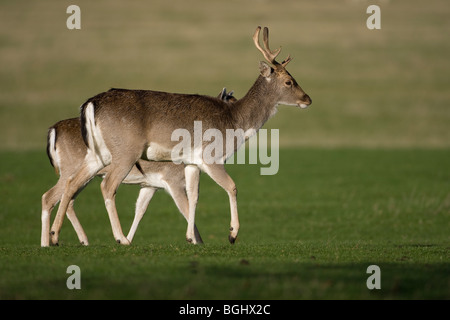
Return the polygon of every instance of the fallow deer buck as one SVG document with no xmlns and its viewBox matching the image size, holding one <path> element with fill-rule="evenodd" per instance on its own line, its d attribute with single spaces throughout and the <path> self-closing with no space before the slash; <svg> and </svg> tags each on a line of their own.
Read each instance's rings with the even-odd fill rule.
<svg viewBox="0 0 450 320">
<path fill-rule="evenodd" d="M 50 162 L 59 176 L 58 183 L 42 195 L 42 221 L 41 246 L 45 247 L 50 245 L 50 221 L 51 211 L 60 200 L 67 182 L 70 178 L 84 162 L 88 151 L 81 134 L 80 118 L 72 118 L 60 121 L 49 128 L 47 140 L 47 152 Z M 138 226 L 155 192 L 160 189 L 166 190 L 172 197 L 177 207 L 184 217 L 188 221 L 188 200 L 185 189 L 185 181 L 184 166 L 177 165 L 171 162 L 151 162 L 139 159 L 137 166 L 133 167 L 122 183 L 127 184 L 136 184 L 142 186 L 136 203 L 135 216 L 127 238 L 131 243 Z M 74 199 L 71 199 L 66 214 L 75 230 L 81 245 L 88 245 L 88 239 L 73 209 Z M 226 102 L 231 103 L 236 101 L 232 91 L 228 93 L 224 87 L 217 97 Z M 197 229 L 195 226 L 195 240 L 198 244 L 203 242 Z M 108 166 L 96 173 L 101 176 L 108 174 Z"/>
<path fill-rule="evenodd" d="M 116 242 L 123 244 L 130 244 L 122 231 L 115 204 L 115 195 L 118 187 L 138 160 L 142 158 L 155 161 L 182 161 L 185 165 L 186 189 L 190 199 L 196 199 L 189 202 L 188 226 L 185 239 L 196 244 L 194 234 L 195 212 L 198 195 L 199 170 L 204 171 L 228 193 L 231 210 L 231 216 L 229 240 L 233 244 L 238 234 L 239 224 L 236 196 L 237 190 L 234 182 L 225 170 L 224 163 L 245 141 L 251 135 L 255 134 L 276 111 L 279 104 L 290 105 L 305 108 L 311 104 L 311 100 L 285 68 L 291 60 L 290 56 L 280 63 L 275 60 L 282 48 L 271 52 L 268 41 L 268 29 L 264 28 L 263 49 L 259 43 L 260 26 L 253 35 L 254 44 L 270 64 L 260 61 L 260 75 L 244 97 L 229 105 L 222 101 L 207 96 L 169 93 L 144 90 L 112 90 L 101 93 L 87 100 L 81 107 L 81 120 L 83 137 L 89 149 L 87 155 L 90 165 L 81 167 L 73 178 L 68 180 L 52 229 L 53 238 L 57 239 L 63 219 L 70 202 L 79 189 L 101 169 L 109 164 L 109 171 L 100 185 Z M 214 142 L 202 140 L 200 146 L 194 142 L 190 152 L 178 153 L 176 160 L 172 155 L 172 150 L 178 143 L 172 139 L 172 133 L 179 128 L 195 136 L 194 128 L 197 121 L 201 121 L 203 133 L 210 129 L 219 130 L 223 137 L 228 137 L 222 151 L 214 162 L 204 160 L 203 150 Z M 230 131 L 235 132 L 231 138 L 226 134 Z"/>
</svg>

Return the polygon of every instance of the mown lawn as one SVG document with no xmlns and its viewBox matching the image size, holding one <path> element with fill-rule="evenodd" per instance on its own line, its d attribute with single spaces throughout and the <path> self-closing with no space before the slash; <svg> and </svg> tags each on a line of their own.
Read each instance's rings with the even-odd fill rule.
<svg viewBox="0 0 450 320">
<path fill-rule="evenodd" d="M 89 247 L 81 247 L 69 222 L 65 221 L 59 247 L 40 248 L 40 195 L 57 180 L 43 152 L 1 152 L 0 191 L 0 299 L 90 298 L 107 299 L 339 299 L 448 299 L 450 290 L 449 220 L 450 204 L 449 164 L 450 154 L 448 150 L 360 150 L 288 149 L 280 151 L 280 171 L 275 176 L 259 176 L 259 165 L 229 165 L 228 170 L 237 183 L 241 229 L 237 243 L 233 246 L 228 243 L 229 210 L 227 195 L 206 176 L 202 176 L 197 224 L 205 242 L 202 246 L 189 245 L 184 239 L 186 224 L 167 194 L 157 193 L 141 223 L 132 246 L 126 247 L 115 244 L 99 189 L 99 179 L 95 180 L 78 196 L 76 210 L 91 243 Z M 138 187 L 122 186 L 118 193 L 118 209 L 125 231 L 131 224 Z M 78 265 L 81 270 L 82 290 L 69 290 L 66 286 L 68 265 Z M 367 269 L 371 265 L 379 265 L 381 272 L 381 290 L 370 290 L 366 287 Z"/>
<path fill-rule="evenodd" d="M 66 29 L 67 3 L 55 0 L 29 2 L 5 0 L 0 5 L 0 299 L 92 299 L 97 298 L 178 299 L 449 299 L 450 285 L 450 129 L 450 96 L 448 88 L 450 45 L 448 38 L 450 7 L 446 0 L 418 1 L 262 1 L 159 1 L 139 2 L 114 0 L 76 1 L 81 10 L 81 30 Z M 282 106 L 264 128 L 280 130 L 280 171 L 274 176 L 260 176 L 259 165 L 228 165 L 228 169 L 237 184 L 241 230 L 235 246 L 227 242 L 230 215 L 227 195 L 206 176 L 202 176 L 196 223 L 206 244 L 192 247 L 185 240 L 186 223 L 167 194 L 158 191 L 138 230 L 132 246 L 126 248 L 115 244 L 99 188 L 99 179 L 95 179 L 77 199 L 76 210 L 90 240 L 90 247 L 81 247 L 70 224 L 65 220 L 58 247 L 40 248 L 40 196 L 57 181 L 45 155 L 46 129 L 60 119 L 78 116 L 80 106 L 87 98 L 113 87 L 215 95 L 225 86 L 241 99 L 258 76 L 258 62 L 263 58 L 250 39 L 257 25 L 269 26 L 271 49 L 282 46 L 280 60 L 291 54 L 294 58 L 287 69 L 314 101 L 306 111 Z M 130 227 L 139 186 L 120 186 L 116 201 L 124 231 Z M 378 4 L 381 9 L 381 30 L 369 30 L 366 26 L 368 4 Z M 74 264 L 81 268 L 82 290 L 67 290 L 67 267 Z M 366 285 L 369 265 L 381 267 L 381 290 L 369 290 Z"/>
</svg>

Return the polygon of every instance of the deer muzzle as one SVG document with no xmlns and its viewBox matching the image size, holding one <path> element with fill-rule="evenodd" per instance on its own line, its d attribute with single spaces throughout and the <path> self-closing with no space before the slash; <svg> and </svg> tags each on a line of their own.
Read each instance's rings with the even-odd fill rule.
<svg viewBox="0 0 450 320">
<path fill-rule="evenodd" d="M 298 103 L 298 106 L 303 109 L 308 107 L 312 102 L 311 98 L 310 98 L 306 93 Z"/>
</svg>

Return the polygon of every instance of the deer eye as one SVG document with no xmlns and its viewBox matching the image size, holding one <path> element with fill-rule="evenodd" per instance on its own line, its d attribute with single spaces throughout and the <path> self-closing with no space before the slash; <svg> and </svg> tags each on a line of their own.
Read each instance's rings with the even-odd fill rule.
<svg viewBox="0 0 450 320">
<path fill-rule="evenodd" d="M 292 82 L 290 81 L 286 81 L 285 84 L 287 86 L 291 86 L 292 84 Z"/>
</svg>

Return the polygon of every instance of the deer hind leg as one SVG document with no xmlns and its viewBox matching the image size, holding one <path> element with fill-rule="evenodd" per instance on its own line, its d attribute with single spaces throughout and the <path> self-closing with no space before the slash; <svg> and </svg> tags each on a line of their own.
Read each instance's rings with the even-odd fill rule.
<svg viewBox="0 0 450 320">
<path fill-rule="evenodd" d="M 239 224 L 237 205 L 237 191 L 235 183 L 226 171 L 224 165 L 220 164 L 212 164 L 210 165 L 205 165 L 205 172 L 218 184 L 226 191 L 229 197 L 230 204 L 231 218 L 230 227 L 229 242 L 233 245 L 237 237 L 240 225 Z"/>
<path fill-rule="evenodd" d="M 42 197 L 42 214 L 41 218 L 42 222 L 41 241 L 41 247 L 48 247 L 50 244 L 50 221 L 51 213 L 55 206 L 60 201 L 63 194 L 65 185 L 69 179 L 62 175 L 55 186 L 45 193 Z M 76 216 L 75 212 L 73 208 L 73 204 L 74 200 L 71 200 L 69 203 L 68 209 L 66 213 L 74 228 L 80 241 L 84 245 L 88 245 L 88 240 L 86 235 L 81 225 Z"/>
<path fill-rule="evenodd" d="M 61 198 L 60 204 L 50 232 L 51 239 L 52 245 L 58 245 L 59 239 L 59 235 L 65 215 L 69 208 L 71 201 L 74 200 L 77 195 L 89 182 L 103 166 L 99 163 L 97 166 L 89 165 L 84 165 L 80 167 L 76 173 L 68 178 L 65 184 L 65 188 Z M 72 218 L 72 212 L 70 212 L 71 216 Z"/>
<path fill-rule="evenodd" d="M 168 190 L 174 201 L 177 207 L 186 220 L 189 221 L 189 203 L 186 192 L 184 186 L 177 184 L 173 185 L 169 183 Z M 203 244 L 203 241 L 199 232 L 196 225 L 194 223 L 194 242 L 198 244 Z"/>
<path fill-rule="evenodd" d="M 124 245 L 129 245 L 130 241 L 124 236 L 119 219 L 116 207 L 115 200 L 116 192 L 119 186 L 124 179 L 127 175 L 135 163 L 137 158 L 133 159 L 124 159 L 121 162 L 111 163 L 109 170 L 101 184 L 101 189 L 110 221 L 114 237 L 117 243 Z"/>
<path fill-rule="evenodd" d="M 138 226 L 147 209 L 148 205 L 151 200 L 157 189 L 152 187 L 144 187 L 140 189 L 138 198 L 136 202 L 136 206 L 134 219 L 131 227 L 129 232 L 127 236 L 128 241 L 131 243 L 133 239 Z"/>
<path fill-rule="evenodd" d="M 73 207 L 74 203 L 74 200 L 71 200 L 69 203 L 68 209 L 66 213 L 69 220 L 74 228 L 79 240 L 80 244 L 87 246 L 89 245 L 88 238 L 77 217 Z"/>
<path fill-rule="evenodd" d="M 43 204 L 42 205 L 43 208 L 42 213 L 42 221 L 41 244 L 42 247 L 48 247 L 50 244 L 50 220 L 51 212 L 56 204 L 61 198 L 62 193 L 62 189 L 57 189 L 55 190 L 50 190 L 45 194 L 43 195 L 42 200 Z M 67 215 L 73 226 L 76 232 L 81 244 L 88 245 L 88 240 L 86 235 L 81 225 L 76 216 L 75 212 L 73 208 L 74 199 L 69 204 Z"/>
<path fill-rule="evenodd" d="M 42 207 L 41 222 L 42 226 L 41 233 L 41 247 L 48 247 L 50 244 L 50 221 L 51 213 L 56 204 L 60 201 L 62 195 L 64 190 L 64 185 L 65 179 L 60 178 L 55 186 L 50 189 L 45 193 L 43 194 L 42 199 Z"/>
<path fill-rule="evenodd" d="M 186 188 L 186 192 L 188 200 L 189 206 L 188 224 L 186 236 L 187 241 L 192 243 L 197 244 L 197 240 L 195 236 L 195 216 L 196 206 L 198 201 L 199 179 L 200 172 L 199 168 L 195 165 L 187 165 L 185 168 Z"/>
</svg>

